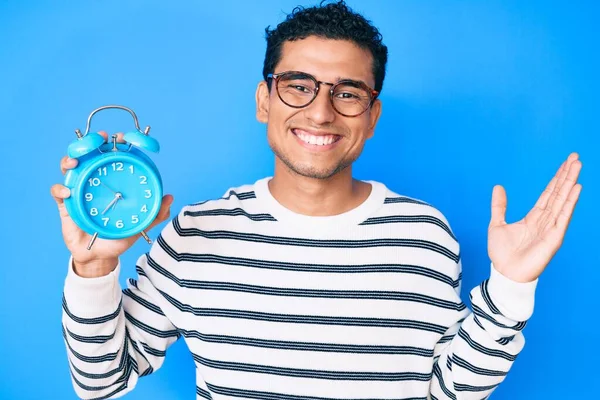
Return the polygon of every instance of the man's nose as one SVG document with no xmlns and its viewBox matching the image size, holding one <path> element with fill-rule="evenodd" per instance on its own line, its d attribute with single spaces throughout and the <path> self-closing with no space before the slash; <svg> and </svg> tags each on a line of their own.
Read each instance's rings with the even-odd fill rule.
<svg viewBox="0 0 600 400">
<path fill-rule="evenodd" d="M 319 125 L 330 123 L 335 119 L 336 113 L 331 103 L 329 87 L 322 84 L 316 97 L 310 105 L 306 107 L 304 112 L 306 117 L 311 120 L 314 124 Z"/>
</svg>

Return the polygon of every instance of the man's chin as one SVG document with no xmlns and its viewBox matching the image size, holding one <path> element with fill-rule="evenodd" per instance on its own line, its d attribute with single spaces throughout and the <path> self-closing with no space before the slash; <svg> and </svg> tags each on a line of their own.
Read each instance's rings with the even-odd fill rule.
<svg viewBox="0 0 600 400">
<path fill-rule="evenodd" d="M 340 165 L 336 167 L 329 167 L 329 168 L 312 165 L 293 165 L 287 164 L 287 167 L 295 174 L 307 178 L 323 180 L 327 180 L 332 178 L 343 171 L 347 166 Z"/>
</svg>

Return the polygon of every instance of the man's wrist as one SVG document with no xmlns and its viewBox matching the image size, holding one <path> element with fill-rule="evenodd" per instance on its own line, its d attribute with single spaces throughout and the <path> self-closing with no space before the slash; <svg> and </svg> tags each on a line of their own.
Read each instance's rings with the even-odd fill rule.
<svg viewBox="0 0 600 400">
<path fill-rule="evenodd" d="M 118 259 L 116 258 L 114 259 L 109 259 L 93 260 L 85 262 L 79 262 L 73 259 L 72 267 L 75 274 L 83 278 L 96 278 L 105 276 L 109 274 L 114 271 L 118 264 Z"/>
</svg>

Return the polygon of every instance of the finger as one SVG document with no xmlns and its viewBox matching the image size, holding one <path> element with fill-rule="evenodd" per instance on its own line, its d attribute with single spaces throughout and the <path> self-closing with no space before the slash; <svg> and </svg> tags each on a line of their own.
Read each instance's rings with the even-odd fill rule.
<svg viewBox="0 0 600 400">
<path fill-rule="evenodd" d="M 506 224 L 505 217 L 507 205 L 507 199 L 505 189 L 500 185 L 495 185 L 493 189 L 492 195 L 491 208 L 491 218 L 489 228 L 502 225 Z"/>
<path fill-rule="evenodd" d="M 115 135 L 117 135 L 117 142 L 122 143 L 126 143 L 124 139 L 123 138 L 124 134 L 123 132 L 119 132 Z"/>
<path fill-rule="evenodd" d="M 570 193 L 573 188 L 577 183 L 578 176 L 581 170 L 582 164 L 579 160 L 574 160 L 571 164 L 567 174 L 556 196 L 554 201 L 551 206 L 551 211 L 553 215 L 558 216 L 567 200 Z"/>
<path fill-rule="evenodd" d="M 76 159 L 71 158 L 67 156 L 65 156 L 61 159 L 60 166 L 62 175 L 63 174 L 65 174 L 67 170 L 75 168 L 78 164 L 78 160 Z"/>
<path fill-rule="evenodd" d="M 103 137 L 105 142 L 109 141 L 108 140 L 108 136 L 109 138 L 108 132 L 101 130 L 102 131 L 98 131 L 98 135 L 99 134 Z"/>
<path fill-rule="evenodd" d="M 98 135 L 99 134 L 104 138 L 105 142 L 113 141 L 112 140 L 112 135 L 105 131 L 98 131 Z M 124 139 L 123 140 L 124 133 L 122 132 L 118 132 L 117 134 L 116 132 L 117 138 L 117 142 L 120 143 L 126 143 Z"/>
<path fill-rule="evenodd" d="M 559 230 L 564 234 L 566 231 L 569 224 L 582 189 L 582 184 L 576 184 L 570 191 L 568 196 L 558 216 L 556 225 Z"/>
<path fill-rule="evenodd" d="M 555 175 L 551 180 L 538 199 L 538 200 L 534 206 L 538 208 L 544 210 L 547 206 L 550 198 L 558 181 L 558 177 L 563 173 L 566 165 L 566 161 L 561 164 L 559 169 Z"/>
<path fill-rule="evenodd" d="M 571 153 L 565 162 L 565 166 L 562 170 L 557 177 L 557 181 L 548 200 L 548 202 L 545 208 L 552 210 L 560 192 L 560 190 L 564 183 L 572 164 L 578 157 L 578 153 Z"/>
<path fill-rule="evenodd" d="M 152 229 L 155 226 L 163 222 L 169 218 L 170 214 L 170 208 L 174 199 L 172 195 L 165 195 L 162 200 L 161 207 L 157 216 L 148 229 Z"/>
<path fill-rule="evenodd" d="M 161 207 L 157 216 L 151 224 L 147 228 L 145 231 L 147 233 L 155 227 L 155 226 L 168 219 L 170 215 L 170 207 L 173 201 L 173 195 L 165 195 L 162 200 Z M 136 235 L 135 235 L 126 239 L 132 244 L 134 243 L 142 237 L 141 233 Z"/>
<path fill-rule="evenodd" d="M 56 184 L 52 186 L 50 191 L 52 196 L 55 200 L 58 205 L 59 205 L 63 204 L 64 200 L 70 196 L 70 189 L 65 186 L 60 184 Z"/>
</svg>

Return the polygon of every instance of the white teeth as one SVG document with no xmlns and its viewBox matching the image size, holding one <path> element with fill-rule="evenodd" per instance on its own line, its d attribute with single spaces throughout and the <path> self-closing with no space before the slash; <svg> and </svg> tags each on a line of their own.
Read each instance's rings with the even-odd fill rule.
<svg viewBox="0 0 600 400">
<path fill-rule="evenodd" d="M 320 146 L 332 144 L 335 139 L 335 135 L 328 135 L 322 136 L 310 135 L 303 132 L 296 132 L 296 136 L 300 138 L 304 142 L 308 144 L 315 145 L 320 145 Z"/>
</svg>

